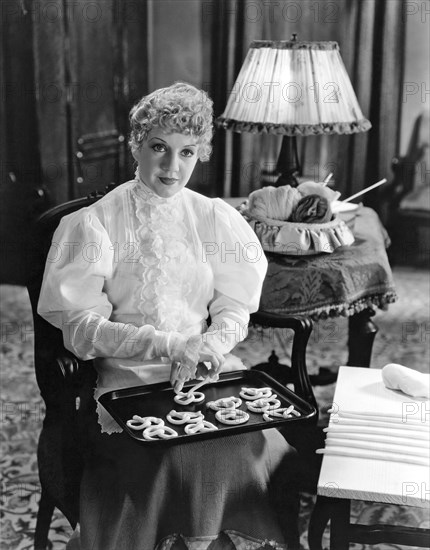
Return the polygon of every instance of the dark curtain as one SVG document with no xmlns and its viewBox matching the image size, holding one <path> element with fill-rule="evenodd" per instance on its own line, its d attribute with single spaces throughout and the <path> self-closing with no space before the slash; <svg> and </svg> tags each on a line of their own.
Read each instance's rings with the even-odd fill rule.
<svg viewBox="0 0 430 550">
<path fill-rule="evenodd" d="M 367 133 L 352 135 L 314 136 L 299 139 L 299 152 L 303 174 L 319 181 L 330 172 L 334 173 L 335 185 L 345 198 L 384 177 L 390 178 L 391 159 L 398 153 L 405 25 L 403 3 L 390 0 L 331 0 L 323 2 L 308 0 L 292 3 L 262 0 L 214 0 L 211 5 L 212 73 L 209 91 L 213 97 L 217 117 L 223 112 L 228 97 L 252 39 L 287 40 L 296 32 L 299 40 L 336 40 L 339 44 L 341 53 L 364 115 L 372 122 L 373 128 Z M 233 133 L 218 129 L 215 138 L 215 153 L 212 166 L 216 177 L 218 194 L 242 196 L 261 186 L 261 180 L 265 173 L 274 169 L 281 142 L 278 136 Z M 369 204 L 376 207 L 378 193 L 372 193 L 362 198 Z"/>
</svg>

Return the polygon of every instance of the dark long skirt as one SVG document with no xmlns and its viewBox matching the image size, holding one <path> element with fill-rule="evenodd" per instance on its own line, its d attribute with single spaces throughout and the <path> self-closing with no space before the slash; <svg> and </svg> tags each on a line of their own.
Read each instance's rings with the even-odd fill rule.
<svg viewBox="0 0 430 550">
<path fill-rule="evenodd" d="M 88 422 L 85 448 L 86 464 L 81 487 L 80 508 L 81 550 L 153 550 L 158 544 L 163 548 L 193 548 L 192 544 L 179 546 L 167 544 L 180 536 L 182 543 L 188 539 L 204 537 L 221 541 L 230 531 L 247 539 L 282 544 L 294 537 L 297 503 L 290 487 L 296 472 L 296 454 L 277 430 L 273 429 L 161 448 L 147 448 L 135 442 L 125 433 L 108 435 L 102 434 L 94 413 Z M 225 543 L 215 547 L 222 549 L 239 547 Z"/>
</svg>

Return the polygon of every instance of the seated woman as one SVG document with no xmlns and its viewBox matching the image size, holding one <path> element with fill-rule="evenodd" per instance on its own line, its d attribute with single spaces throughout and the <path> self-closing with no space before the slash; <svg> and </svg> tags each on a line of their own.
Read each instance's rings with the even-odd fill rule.
<svg viewBox="0 0 430 550">
<path fill-rule="evenodd" d="M 73 537 L 77 548 L 88 550 L 140 550 L 190 548 L 232 549 L 237 548 L 283 548 L 291 526 L 287 516 L 286 486 L 291 475 L 295 452 L 275 429 L 160 448 L 149 448 L 135 443 L 95 400 L 109 390 L 170 380 L 177 391 L 187 379 L 216 378 L 219 371 L 229 367 L 223 357 L 245 336 L 250 313 L 257 310 L 267 263 L 256 236 L 241 216 L 221 199 L 209 199 L 185 187 L 198 160 L 208 160 L 211 149 L 213 106 L 206 93 L 184 83 L 178 83 L 145 96 L 131 110 L 130 148 L 138 166 L 134 179 L 121 185 L 94 204 L 64 218 L 52 240 L 64 252 L 57 262 L 47 263 L 39 305 L 39 314 L 63 331 L 65 346 L 81 359 L 93 359 L 98 375 L 93 412 L 85 420 L 83 445 L 85 464 L 80 501 L 80 532 Z"/>
</svg>

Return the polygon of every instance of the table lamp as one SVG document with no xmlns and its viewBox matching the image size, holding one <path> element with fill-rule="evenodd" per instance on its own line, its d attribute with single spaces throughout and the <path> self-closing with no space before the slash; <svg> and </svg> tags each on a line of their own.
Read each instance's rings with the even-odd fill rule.
<svg viewBox="0 0 430 550">
<path fill-rule="evenodd" d="M 289 184 L 294 186 L 298 184 L 294 174 L 300 174 L 296 137 L 323 134 L 348 134 L 366 131 L 371 128 L 371 124 L 363 115 L 342 59 L 337 42 L 318 42 L 298 41 L 295 33 L 290 41 L 280 41 L 260 40 L 253 41 L 231 92 L 224 112 L 216 121 L 217 125 L 227 130 L 232 130 L 239 133 L 243 132 L 276 134 L 284 136 L 276 168 L 277 176 L 276 186 Z"/>
</svg>

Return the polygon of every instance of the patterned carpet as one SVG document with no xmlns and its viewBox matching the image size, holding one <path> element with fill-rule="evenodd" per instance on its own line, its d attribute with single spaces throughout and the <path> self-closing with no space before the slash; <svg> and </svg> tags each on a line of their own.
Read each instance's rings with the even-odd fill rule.
<svg viewBox="0 0 430 550">
<path fill-rule="evenodd" d="M 1 290 L 1 401 L 1 470 L 2 476 L 0 550 L 29 550 L 33 548 L 33 537 L 40 490 L 36 457 L 37 441 L 44 413 L 44 408 L 36 384 L 33 367 L 33 339 L 30 307 L 26 290 L 20 287 L 2 285 Z M 427 272 L 403 268 L 394 269 L 394 274 L 399 300 L 385 312 L 378 311 L 374 319 L 379 328 L 372 359 L 372 368 L 382 368 L 386 363 L 397 362 L 423 372 L 428 372 L 430 356 L 428 339 L 429 313 L 429 276 Z M 346 363 L 347 319 L 331 319 L 316 325 L 308 346 L 308 369 L 314 374 L 321 365 L 333 368 Z M 430 528 L 429 513 L 419 509 L 354 502 L 352 516 L 361 523 L 385 522 Z M 258 332 L 253 330 L 247 340 L 236 348 L 235 353 L 250 365 L 260 362 L 268 357 L 272 349 L 276 350 L 281 359 L 288 358 L 288 354 L 279 343 L 280 334 L 275 331 Z M 63 550 L 72 530 L 60 512 L 56 511 L 51 527 L 50 539 L 55 550 Z M 307 527 L 314 500 L 313 495 L 303 494 L 300 522 L 302 548 L 307 549 Z M 321 411 L 321 423 L 327 422 L 327 410 L 332 400 L 334 388 L 334 384 L 314 389 Z M 374 549 L 383 550 L 403 548 L 395 545 L 380 544 L 375 546 L 351 545 L 352 550 Z M 328 530 L 323 544 L 328 548 Z"/>
</svg>

